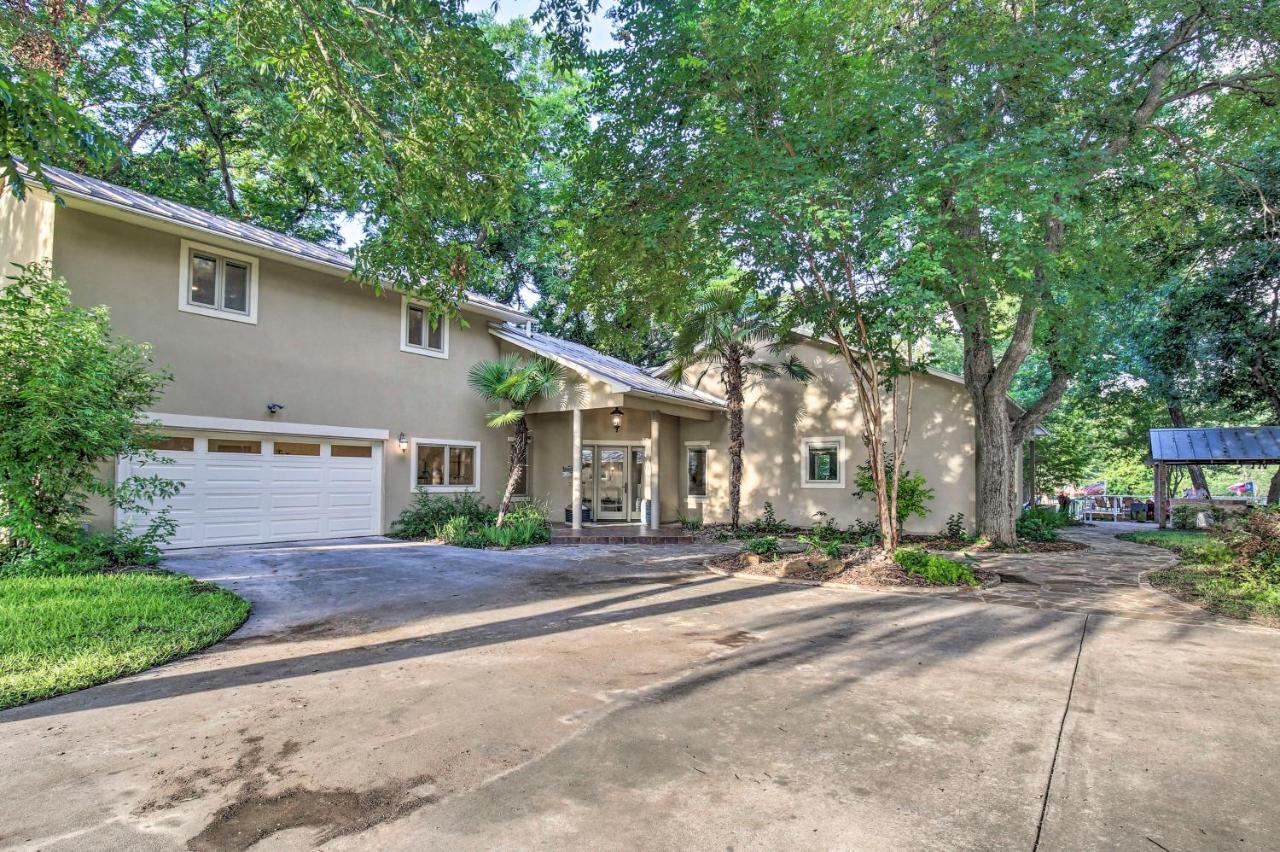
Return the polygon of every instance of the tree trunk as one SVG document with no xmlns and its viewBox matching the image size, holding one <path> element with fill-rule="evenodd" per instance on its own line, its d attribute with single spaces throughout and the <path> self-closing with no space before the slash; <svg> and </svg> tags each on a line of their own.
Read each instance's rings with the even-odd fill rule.
<svg viewBox="0 0 1280 852">
<path fill-rule="evenodd" d="M 1273 505 L 1280 504 L 1280 469 L 1277 469 L 1271 480 L 1267 496 L 1267 505 Z"/>
<path fill-rule="evenodd" d="M 996 544 L 1007 547 L 1016 544 L 1017 486 L 1015 479 L 1016 446 L 1004 396 L 993 399 L 984 399 L 975 406 L 976 484 L 975 492 L 977 533 Z"/>
<path fill-rule="evenodd" d="M 1193 487 L 1198 493 L 1202 489 L 1208 495 L 1207 481 L 1200 465 L 1187 465 Z M 1179 402 L 1169 402 L 1167 407 L 1172 425 L 1178 428 L 1187 428 L 1185 415 Z"/>
<path fill-rule="evenodd" d="M 496 526 L 502 527 L 511 504 L 514 494 L 515 487 L 526 467 L 529 431 L 527 420 L 522 417 L 516 424 L 510 459 L 510 471 L 508 481 L 498 511 L 496 522 Z"/>
<path fill-rule="evenodd" d="M 742 474 L 744 384 L 744 356 L 738 352 L 730 356 L 725 372 L 729 426 L 728 450 L 730 462 L 730 527 L 735 530 L 739 529 L 740 511 L 740 493 Z"/>
</svg>

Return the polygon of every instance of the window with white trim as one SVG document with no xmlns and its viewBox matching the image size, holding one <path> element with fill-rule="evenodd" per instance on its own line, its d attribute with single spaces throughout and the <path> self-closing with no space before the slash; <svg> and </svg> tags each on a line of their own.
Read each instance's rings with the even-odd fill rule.
<svg viewBox="0 0 1280 852">
<path fill-rule="evenodd" d="M 243 322 L 256 323 L 257 294 L 257 261 L 252 257 L 183 240 L 181 244 L 181 265 L 179 279 L 179 308 L 183 311 Z"/>
<path fill-rule="evenodd" d="M 707 497 L 707 470 L 708 446 L 686 446 L 686 492 L 688 497 Z"/>
<path fill-rule="evenodd" d="M 435 357 L 447 357 L 448 349 L 448 323 L 446 317 L 433 314 L 427 306 L 402 296 L 401 337 L 401 350 L 407 352 Z"/>
<path fill-rule="evenodd" d="M 413 455 L 414 487 L 419 489 L 462 490 L 474 490 L 478 489 L 480 457 L 480 446 L 477 442 L 415 440 L 413 444 Z"/>
<path fill-rule="evenodd" d="M 844 437 L 823 437 L 802 439 L 801 449 L 802 469 L 802 486 L 807 487 L 819 487 L 840 488 L 844 487 Z"/>
</svg>

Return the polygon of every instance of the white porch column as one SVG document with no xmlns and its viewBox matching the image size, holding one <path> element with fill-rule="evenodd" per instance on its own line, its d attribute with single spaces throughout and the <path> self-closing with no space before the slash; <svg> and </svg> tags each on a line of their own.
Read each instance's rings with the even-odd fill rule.
<svg viewBox="0 0 1280 852">
<path fill-rule="evenodd" d="M 650 437 L 649 468 L 651 511 L 650 528 L 658 531 L 660 524 L 660 490 L 659 483 L 660 413 L 656 411 L 650 411 Z"/>
<path fill-rule="evenodd" d="M 572 471 L 571 494 L 571 529 L 576 530 L 582 530 L 582 413 L 580 409 L 574 408 L 572 412 Z"/>
</svg>

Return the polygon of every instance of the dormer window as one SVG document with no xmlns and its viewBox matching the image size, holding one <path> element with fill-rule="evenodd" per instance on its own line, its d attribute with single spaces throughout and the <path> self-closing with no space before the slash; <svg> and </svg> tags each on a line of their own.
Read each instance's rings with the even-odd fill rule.
<svg viewBox="0 0 1280 852">
<path fill-rule="evenodd" d="M 182 260 L 179 278 L 179 310 L 241 322 L 256 323 L 257 289 L 257 261 L 252 257 L 183 240 L 181 244 Z"/>
<path fill-rule="evenodd" d="M 448 345 L 448 327 L 446 318 L 433 314 L 427 306 L 402 297 L 401 342 L 402 351 L 434 357 L 447 357 Z"/>
</svg>

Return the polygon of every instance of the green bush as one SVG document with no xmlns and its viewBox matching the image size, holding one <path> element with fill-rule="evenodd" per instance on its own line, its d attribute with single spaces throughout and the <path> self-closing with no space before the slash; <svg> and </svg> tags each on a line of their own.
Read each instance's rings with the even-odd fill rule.
<svg viewBox="0 0 1280 852">
<path fill-rule="evenodd" d="M 777 538 L 773 536 L 764 536 L 752 539 L 747 544 L 747 550 L 752 553 L 766 559 L 773 559 L 777 557 L 778 553 L 778 545 Z"/>
<path fill-rule="evenodd" d="M 439 526 L 437 537 L 447 543 L 457 546 L 475 548 L 496 547 L 507 549 L 512 547 L 544 543 L 550 540 L 550 526 L 545 507 L 530 501 L 515 504 L 504 520 L 502 528 L 491 522 L 462 515 L 452 517 Z"/>
<path fill-rule="evenodd" d="M 970 540 L 964 521 L 964 513 L 957 513 L 948 516 L 943 531 L 943 537 L 949 541 L 966 542 Z"/>
<path fill-rule="evenodd" d="M 404 510 L 392 525 L 391 535 L 399 538 L 420 540 L 443 538 L 442 527 L 456 517 L 465 519 L 463 526 L 480 526 L 491 524 L 496 518 L 496 512 L 480 497 L 471 493 L 461 493 L 453 495 L 433 495 L 427 492 L 417 492 L 411 505 Z M 524 504 L 515 504 L 514 511 Z"/>
<path fill-rule="evenodd" d="M 911 515 L 924 519 L 930 513 L 926 504 L 935 498 L 935 492 L 927 486 L 927 480 L 920 474 L 903 468 L 899 476 L 896 510 L 896 521 L 899 529 Z M 852 495 L 860 499 L 869 496 L 874 500 L 876 491 L 869 459 L 862 463 L 857 469 L 854 481 L 855 490 Z M 891 454 L 885 454 L 886 481 L 891 483 L 892 479 L 893 458 Z"/>
<path fill-rule="evenodd" d="M 169 376 L 152 370 L 150 348 L 113 336 L 106 308 L 84 309 L 73 304 L 65 281 L 40 264 L 31 264 L 0 285 L 0 472 L 0 563 L 6 573 L 66 573 L 94 569 L 127 544 L 124 536 L 104 542 L 86 538 L 81 530 L 92 497 L 105 498 L 118 510 L 139 510 L 177 494 L 182 484 L 158 475 L 134 476 L 115 483 L 99 475 L 103 461 L 129 455 L 155 466 L 163 462 L 147 447 L 157 436 L 139 423 L 156 402 Z M 163 521 L 139 538 L 145 543 L 162 543 L 173 527 Z"/>
<path fill-rule="evenodd" d="M 743 525 L 742 529 L 747 534 L 755 536 L 774 536 L 788 532 L 790 528 L 786 521 L 778 519 L 771 502 L 765 501 L 763 516 Z"/>
<path fill-rule="evenodd" d="M 930 553 L 920 548 L 898 548 L 894 554 L 894 561 L 901 566 L 909 573 L 922 577 L 929 583 L 937 585 L 964 585 L 977 586 L 979 582 L 968 566 L 942 556 Z"/>
<path fill-rule="evenodd" d="M 841 545 L 841 538 L 825 538 L 819 535 L 805 534 L 797 537 L 798 541 L 804 544 L 813 552 L 819 552 L 828 558 L 834 558 L 838 556 Z"/>
<path fill-rule="evenodd" d="M 1057 532 L 1058 524 L 1055 518 L 1046 517 L 1046 515 L 1058 516 L 1058 512 L 1050 512 L 1040 509 L 1031 509 L 1021 515 L 1016 521 L 1015 530 L 1018 538 L 1029 541 L 1044 542 L 1052 542 L 1058 540 Z"/>
</svg>

